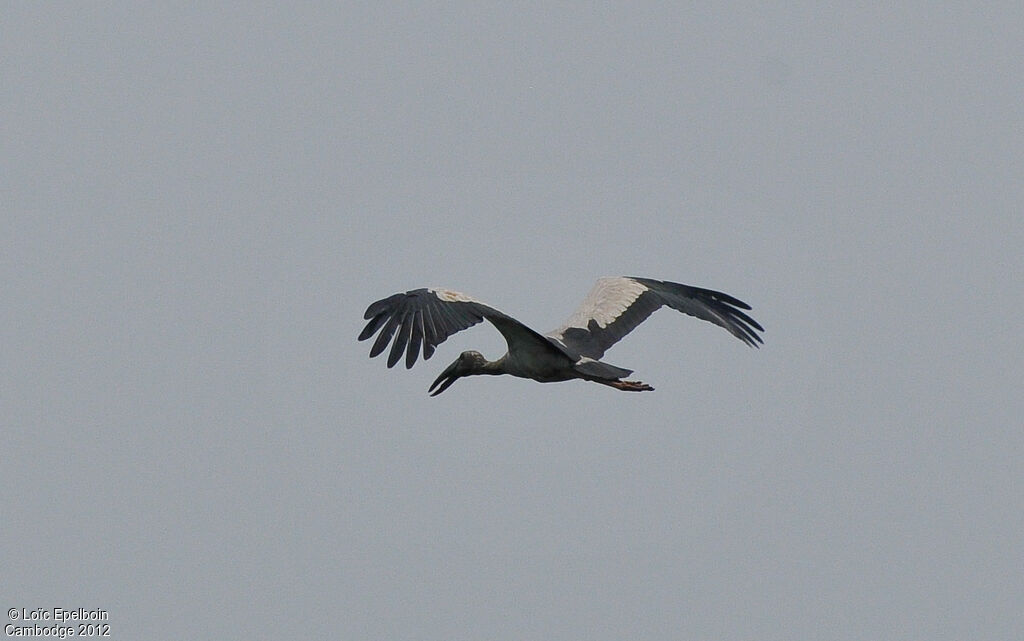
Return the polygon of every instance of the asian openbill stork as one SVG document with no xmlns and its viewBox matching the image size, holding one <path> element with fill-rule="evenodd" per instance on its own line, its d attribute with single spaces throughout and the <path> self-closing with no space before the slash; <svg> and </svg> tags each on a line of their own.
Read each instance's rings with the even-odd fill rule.
<svg viewBox="0 0 1024 641">
<path fill-rule="evenodd" d="M 496 361 L 488 361 L 478 351 L 464 351 L 427 389 L 435 397 L 461 377 L 482 374 L 508 374 L 541 382 L 552 382 L 579 379 L 600 383 L 625 391 L 651 391 L 652 387 L 642 382 L 621 380 L 633 371 L 599 361 L 606 350 L 630 332 L 663 305 L 722 327 L 748 345 L 756 348 L 764 340 L 756 333 L 764 329 L 742 310 L 751 310 L 749 305 L 724 293 L 671 282 L 635 277 L 609 277 L 599 279 L 582 304 L 562 326 L 543 336 L 510 316 L 464 294 L 442 288 L 422 288 L 392 295 L 370 305 L 363 316 L 369 321 L 357 339 L 363 341 L 380 331 L 370 351 L 371 358 L 381 354 L 394 337 L 387 364 L 390 369 L 398 362 L 404 351 L 406 368 L 412 368 L 422 347 L 423 359 L 429 359 L 438 345 L 454 334 L 486 319 L 499 330 L 507 342 L 508 352 Z"/>
</svg>

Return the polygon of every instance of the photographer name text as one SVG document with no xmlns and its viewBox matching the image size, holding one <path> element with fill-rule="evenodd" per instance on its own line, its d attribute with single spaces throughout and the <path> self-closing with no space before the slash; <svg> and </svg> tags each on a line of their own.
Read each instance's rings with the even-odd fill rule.
<svg viewBox="0 0 1024 641">
<path fill-rule="evenodd" d="M 54 607 L 49 609 L 41 608 L 30 609 L 26 608 L 11 608 L 8 612 L 10 620 L 35 621 L 55 621 L 59 622 L 78 621 L 109 621 L 109 612 L 103 609 L 90 609 L 82 608 L 70 609 L 59 607 Z"/>
</svg>

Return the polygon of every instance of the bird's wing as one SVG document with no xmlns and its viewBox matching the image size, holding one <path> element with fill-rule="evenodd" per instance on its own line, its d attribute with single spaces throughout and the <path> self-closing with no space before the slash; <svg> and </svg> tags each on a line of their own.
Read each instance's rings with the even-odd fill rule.
<svg viewBox="0 0 1024 641">
<path fill-rule="evenodd" d="M 393 295 L 371 304 L 363 316 L 369 322 L 357 338 L 362 342 L 380 331 L 370 351 L 370 357 L 378 356 L 395 337 L 387 361 L 388 368 L 395 366 L 405 351 L 407 369 L 416 362 L 421 346 L 424 360 L 429 359 L 437 346 L 453 334 L 477 324 L 487 318 L 504 336 L 510 351 L 514 349 L 522 352 L 555 350 L 558 346 L 517 320 L 489 306 L 462 293 L 440 288 L 423 288 Z"/>
<path fill-rule="evenodd" d="M 676 283 L 636 277 L 609 277 L 599 279 L 584 301 L 565 324 L 547 335 L 560 341 L 572 350 L 594 359 L 600 359 L 609 347 L 624 337 L 663 305 L 722 327 L 747 344 L 754 347 L 763 342 L 757 331 L 764 331 L 762 327 L 742 310 L 750 310 L 750 305 L 723 293 Z"/>
</svg>

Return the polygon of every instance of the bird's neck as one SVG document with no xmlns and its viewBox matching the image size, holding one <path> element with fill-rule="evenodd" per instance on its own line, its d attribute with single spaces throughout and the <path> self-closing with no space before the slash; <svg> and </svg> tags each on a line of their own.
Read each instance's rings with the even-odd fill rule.
<svg viewBox="0 0 1024 641">
<path fill-rule="evenodd" d="M 507 355 L 493 361 L 485 361 L 478 369 L 475 374 L 498 375 L 506 373 L 505 363 L 506 361 Z"/>
</svg>

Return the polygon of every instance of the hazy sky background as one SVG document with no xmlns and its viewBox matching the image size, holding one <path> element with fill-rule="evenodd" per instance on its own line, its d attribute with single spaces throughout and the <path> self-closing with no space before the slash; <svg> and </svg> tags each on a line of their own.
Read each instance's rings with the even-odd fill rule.
<svg viewBox="0 0 1024 641">
<path fill-rule="evenodd" d="M 1024 637 L 1024 343 L 1021 332 L 1024 225 L 1024 11 L 1019 4 L 904 3 L 882 7 L 786 3 L 738 4 L 329 3 L 279 6 L 8 3 L 1 15 L 0 417 L 3 440 L 0 470 L 0 606 L 106 608 L 115 639 L 510 639 L 1005 640 Z M 751 350 L 719 328 L 662 310 L 606 355 L 658 390 L 636 395 L 578 382 L 545 385 L 509 378 L 464 379 L 436 399 L 425 393 L 433 378 L 465 348 L 500 357 L 505 343 L 489 325 L 454 336 L 426 364 L 389 370 L 356 339 L 367 304 L 397 291 L 435 284 L 471 293 L 544 332 L 562 323 L 599 275 L 643 275 L 719 289 L 749 302 L 766 330 L 764 349 Z"/>
</svg>

